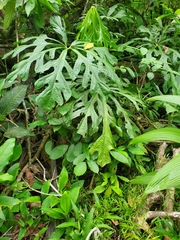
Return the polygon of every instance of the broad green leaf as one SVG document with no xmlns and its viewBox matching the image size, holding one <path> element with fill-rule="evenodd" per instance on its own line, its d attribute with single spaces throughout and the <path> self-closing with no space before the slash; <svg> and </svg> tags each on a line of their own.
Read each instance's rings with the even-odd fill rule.
<svg viewBox="0 0 180 240">
<path fill-rule="evenodd" d="M 15 145 L 12 157 L 11 158 L 11 162 L 15 161 L 20 158 L 20 157 L 22 153 L 22 147 L 19 143 L 18 145 Z"/>
<path fill-rule="evenodd" d="M 0 196 L 0 207 L 7 207 L 11 209 L 12 207 L 20 203 L 20 200 L 13 197 L 5 196 Z"/>
<path fill-rule="evenodd" d="M 175 142 L 180 143 L 180 129 L 175 128 L 171 128 L 167 127 L 168 128 L 165 128 L 153 130 L 149 132 L 143 134 L 137 137 L 130 141 L 129 145 L 135 144 L 143 142 L 145 143 L 150 142 L 158 141 L 162 140 L 167 141 L 171 141 Z"/>
<path fill-rule="evenodd" d="M 27 15 L 28 17 L 34 8 L 35 8 L 36 4 L 36 0 L 29 0 L 26 2 L 25 9 Z"/>
<path fill-rule="evenodd" d="M 13 180 L 15 180 L 15 179 L 18 175 L 18 174 L 20 167 L 20 163 L 19 162 L 14 164 L 7 170 L 7 173 L 13 176 Z"/>
<path fill-rule="evenodd" d="M 68 191 L 71 201 L 71 202 L 76 203 L 77 199 L 78 199 L 79 193 L 81 187 L 75 187 L 77 188 L 73 188 L 69 191 Z"/>
<path fill-rule="evenodd" d="M 4 134 L 5 137 L 12 138 L 20 138 L 34 136 L 34 133 L 29 130 L 22 127 L 11 127 L 13 128 L 9 128 Z"/>
<path fill-rule="evenodd" d="M 101 185 L 98 186 L 94 189 L 95 193 L 101 193 L 105 191 L 106 187 Z"/>
<path fill-rule="evenodd" d="M 52 148 L 52 142 L 51 141 L 47 141 L 45 145 L 45 151 L 49 156 L 51 154 Z"/>
<path fill-rule="evenodd" d="M 25 202 L 23 201 L 25 200 L 21 201 L 20 206 L 20 212 L 23 218 L 27 218 L 28 214 L 28 210 Z"/>
<path fill-rule="evenodd" d="M 99 171 L 99 167 L 95 161 L 89 160 L 88 159 L 87 163 L 91 171 L 97 174 Z"/>
<path fill-rule="evenodd" d="M 64 166 L 63 167 L 60 173 L 58 183 L 58 187 L 60 192 L 63 190 L 66 185 L 68 181 L 68 172 Z"/>
<path fill-rule="evenodd" d="M 102 167 L 111 162 L 110 151 L 110 150 L 114 149 L 114 144 L 112 135 L 111 130 L 109 125 L 110 125 L 112 119 L 108 112 L 107 104 L 104 101 L 103 104 L 103 132 L 102 134 L 96 141 L 90 149 L 90 153 L 92 154 L 97 151 L 98 153 L 98 158 L 97 163 Z"/>
<path fill-rule="evenodd" d="M 73 160 L 74 160 L 76 156 L 74 155 L 75 145 L 73 144 L 71 144 L 70 147 L 69 147 L 67 152 L 66 153 L 66 157 L 68 162 L 73 162 Z"/>
<path fill-rule="evenodd" d="M 149 172 L 151 173 L 147 173 L 141 176 L 137 176 L 136 178 L 130 181 L 132 184 L 143 184 L 148 185 L 154 176 L 155 176 L 156 172 Z"/>
<path fill-rule="evenodd" d="M 1 183 L 6 182 L 10 182 L 14 180 L 14 177 L 8 173 L 4 173 L 6 174 L 0 174 L 0 181 Z"/>
<path fill-rule="evenodd" d="M 0 172 L 3 170 L 6 165 L 8 165 L 9 162 L 13 154 L 14 149 L 15 145 L 15 140 L 16 139 L 12 138 L 7 140 L 6 141 L 2 146 L 0 146 Z"/>
<path fill-rule="evenodd" d="M 180 105 L 180 96 L 172 95 L 159 95 L 161 96 L 157 96 L 146 99 L 149 101 L 158 101 L 167 102 L 175 104 Z"/>
<path fill-rule="evenodd" d="M 122 196 L 122 194 L 123 196 L 122 191 L 119 187 L 115 186 L 111 186 L 111 189 L 117 194 L 119 195 L 117 196 Z"/>
<path fill-rule="evenodd" d="M 65 191 L 60 199 L 60 206 L 63 211 L 65 215 L 68 215 L 72 208 L 70 197 L 68 192 L 66 191 Z"/>
<path fill-rule="evenodd" d="M 24 99 L 26 93 L 27 87 L 26 85 L 22 85 L 15 87 L 5 93 L 3 97 L 0 101 L 0 113 L 5 116 L 10 113 L 18 107 L 19 105 Z"/>
<path fill-rule="evenodd" d="M 148 49 L 143 47 L 142 48 L 141 46 L 140 51 L 142 55 L 146 55 L 148 51 Z"/>
<path fill-rule="evenodd" d="M 4 30 L 7 30 L 9 27 L 11 23 L 13 16 L 13 15 L 15 12 L 15 6 L 16 0 L 11 0 L 13 1 L 8 1 L 6 5 L 4 7 L 5 12 L 4 21 Z"/>
<path fill-rule="evenodd" d="M 82 144 L 83 143 L 79 142 L 74 146 L 74 150 L 73 151 L 75 156 L 78 157 L 82 152 Z"/>
<path fill-rule="evenodd" d="M 147 75 L 148 79 L 151 80 L 154 78 L 154 73 L 152 72 L 148 72 Z"/>
<path fill-rule="evenodd" d="M 85 158 L 86 158 L 84 153 L 81 154 L 76 157 L 75 158 L 73 162 L 74 165 L 77 165 L 85 160 Z"/>
<path fill-rule="evenodd" d="M 129 166 L 131 166 L 131 159 L 127 157 L 123 154 L 118 151 L 110 151 L 110 154 L 118 161 L 128 165 Z"/>
<path fill-rule="evenodd" d="M 51 160 L 55 160 L 62 157 L 64 155 L 68 148 L 68 145 L 60 145 L 58 146 L 57 146 L 53 149 L 52 150 L 49 156 Z"/>
<path fill-rule="evenodd" d="M 85 162 L 81 162 L 77 164 L 74 168 L 74 174 L 77 176 L 82 176 L 87 170 L 87 166 Z"/>
<path fill-rule="evenodd" d="M 168 162 L 160 169 L 158 171 L 149 183 L 145 190 L 145 194 L 146 192 L 147 194 L 161 190 L 168 189 L 172 187 L 180 188 L 180 154 L 178 154 L 178 155 Z"/>
<path fill-rule="evenodd" d="M 41 208 L 42 212 L 43 212 L 49 216 L 54 219 L 64 219 L 64 217 L 61 212 L 60 212 L 58 208 L 49 208 L 43 207 Z"/>
</svg>

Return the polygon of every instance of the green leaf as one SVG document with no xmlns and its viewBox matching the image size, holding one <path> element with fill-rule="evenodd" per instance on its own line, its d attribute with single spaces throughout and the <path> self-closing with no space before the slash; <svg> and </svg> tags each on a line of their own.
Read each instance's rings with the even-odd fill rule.
<svg viewBox="0 0 180 240">
<path fill-rule="evenodd" d="M 127 157 L 123 154 L 118 151 L 110 151 L 110 154 L 118 161 L 128 165 L 129 166 L 131 166 L 131 159 Z"/>
<path fill-rule="evenodd" d="M 95 161 L 89 160 L 88 159 L 87 163 L 91 171 L 97 174 L 99 171 L 99 167 Z"/>
<path fill-rule="evenodd" d="M 143 142 L 151 142 L 163 140 L 166 141 L 171 141 L 175 142 L 180 143 L 180 129 L 174 128 L 167 128 L 169 127 L 165 128 L 153 130 L 149 132 L 143 134 L 137 137 L 130 141 L 129 145 L 130 145 Z"/>
<path fill-rule="evenodd" d="M 28 17 L 34 8 L 35 8 L 36 4 L 36 0 L 28 0 L 25 6 L 25 10 Z"/>
<path fill-rule="evenodd" d="M 115 186 L 111 186 L 111 188 L 114 192 L 120 196 L 124 195 L 122 193 L 122 191 L 119 187 Z"/>
<path fill-rule="evenodd" d="M 61 18 L 58 16 L 52 16 L 50 20 L 50 23 L 53 28 L 55 31 L 57 33 L 62 36 L 63 41 L 66 45 L 67 43 L 67 36 L 65 28 L 62 26 Z"/>
<path fill-rule="evenodd" d="M 7 173 L 3 174 L 0 174 L 0 181 L 1 183 L 6 182 L 10 182 L 14 180 L 14 177 L 11 175 Z"/>
<path fill-rule="evenodd" d="M 22 127 L 11 127 L 13 128 L 9 128 L 4 134 L 5 137 L 12 138 L 12 137 L 16 138 L 20 138 L 34 136 L 34 133 L 29 130 Z"/>
<path fill-rule="evenodd" d="M 155 175 L 157 173 L 155 172 L 149 172 L 151 173 L 147 173 L 141 176 L 138 176 L 134 179 L 130 181 L 132 184 L 143 184 L 148 185 L 149 183 Z"/>
<path fill-rule="evenodd" d="M 154 73 L 152 72 L 148 72 L 147 75 L 148 79 L 151 80 L 154 78 Z"/>
<path fill-rule="evenodd" d="M 63 211 L 65 215 L 68 215 L 72 208 L 70 197 L 68 192 L 66 191 L 65 191 L 60 199 L 60 206 Z"/>
<path fill-rule="evenodd" d="M 79 223 L 75 222 L 74 218 L 73 221 L 70 220 L 67 222 L 62 223 L 55 228 L 63 228 L 74 227 L 78 229 L 78 224 Z"/>
<path fill-rule="evenodd" d="M 81 187 L 75 187 L 77 188 L 72 188 L 69 192 L 69 197 L 70 195 L 71 202 L 76 203 L 77 199 L 78 199 L 79 193 Z"/>
<path fill-rule="evenodd" d="M 44 0 L 38 0 L 42 6 L 43 6 L 55 13 L 59 13 L 57 11 L 50 2 L 52 1 Z"/>
<path fill-rule="evenodd" d="M 148 49 L 143 47 L 142 48 L 141 46 L 140 51 L 142 55 L 146 55 L 148 51 Z"/>
<path fill-rule="evenodd" d="M 18 158 L 19 160 L 20 155 L 21 157 L 22 151 L 22 146 L 20 144 L 16 144 L 18 145 L 15 145 L 13 154 L 11 158 L 11 162 L 16 161 Z"/>
<path fill-rule="evenodd" d="M 11 23 L 13 15 L 15 12 L 15 8 L 16 0 L 10 0 L 12 1 L 8 1 L 6 5 L 4 7 L 5 12 L 4 21 L 4 30 L 7 30 L 9 27 Z"/>
<path fill-rule="evenodd" d="M 12 197 L 6 196 L 0 196 L 0 207 L 7 207 L 11 209 L 12 207 L 20 203 L 20 200 L 17 199 Z"/>
<path fill-rule="evenodd" d="M 147 194 L 161 190 L 168 189 L 172 187 L 180 188 L 180 154 L 179 154 L 167 163 L 160 169 L 158 171 L 152 179 L 146 188 L 145 191 Z"/>
<path fill-rule="evenodd" d="M 179 105 L 180 105 L 180 96 L 172 95 L 159 95 L 161 96 L 157 96 L 150 98 L 146 99 L 149 101 L 160 101 L 172 103 Z"/>
<path fill-rule="evenodd" d="M 97 151 L 98 153 L 98 158 L 97 163 L 102 167 L 111 162 L 110 151 L 111 150 L 114 148 L 114 144 L 112 134 L 110 128 L 110 123 L 112 120 L 111 116 L 108 113 L 107 103 L 103 102 L 103 132 L 102 134 L 96 141 L 90 149 L 90 153 L 92 154 Z"/>
<path fill-rule="evenodd" d="M 73 144 L 72 143 L 68 149 L 67 154 L 66 152 L 66 157 L 68 162 L 73 162 L 73 161 L 75 158 L 74 152 L 75 150 L 75 145 Z"/>
<path fill-rule="evenodd" d="M 86 157 L 84 153 L 80 154 L 79 156 L 75 157 L 75 158 L 73 162 L 74 165 L 76 165 L 84 161 Z"/>
<path fill-rule="evenodd" d="M 101 193 L 105 191 L 106 187 L 101 185 L 98 186 L 94 189 L 95 193 Z"/>
<path fill-rule="evenodd" d="M 109 31 L 105 25 L 104 26 L 101 19 L 95 6 L 92 6 L 87 13 L 83 21 L 78 27 L 80 30 L 77 36 L 77 39 L 80 39 L 84 41 L 96 43 L 98 47 L 99 46 L 103 46 L 107 47 L 111 44 Z"/>
<path fill-rule="evenodd" d="M 89 233 L 94 226 L 93 217 L 95 209 L 93 208 L 92 207 L 90 211 L 87 215 L 85 221 L 83 225 L 83 230 L 82 228 L 83 232 L 83 239 L 87 239 L 87 237 Z"/>
<path fill-rule="evenodd" d="M 52 142 L 51 141 L 47 141 L 45 145 L 45 151 L 49 156 L 51 154 L 52 148 Z"/>
<path fill-rule="evenodd" d="M 20 211 L 23 218 L 26 218 L 28 215 L 28 210 L 26 205 L 24 201 L 21 201 L 20 206 Z"/>
<path fill-rule="evenodd" d="M 77 176 L 82 176 L 87 170 L 87 166 L 85 162 L 81 162 L 77 164 L 74 168 L 74 174 Z"/>
<path fill-rule="evenodd" d="M 53 150 L 52 148 L 51 152 L 49 156 L 51 160 L 55 160 L 62 157 L 64 155 L 68 148 L 68 145 L 58 145 L 60 146 L 56 146 Z"/>
<path fill-rule="evenodd" d="M 41 126 L 45 126 L 43 125 L 47 124 L 47 122 L 43 120 L 38 120 L 29 124 L 29 129 L 36 128 L 34 127 Z"/>
<path fill-rule="evenodd" d="M 41 202 L 41 198 L 38 196 L 29 196 L 31 197 L 27 197 L 25 200 L 25 202 L 33 202 L 40 203 Z"/>
<path fill-rule="evenodd" d="M 63 167 L 60 173 L 58 183 L 58 187 L 60 192 L 62 192 L 62 191 L 66 185 L 68 181 L 68 172 L 64 166 Z"/>
<path fill-rule="evenodd" d="M 12 89 L 6 92 L 3 97 L 0 101 L 0 113 L 5 116 L 10 113 L 17 108 L 19 104 L 23 101 L 26 93 L 27 87 L 28 86 L 22 85 L 15 87 Z"/>
<path fill-rule="evenodd" d="M 135 146 L 128 146 L 128 150 L 133 154 L 138 155 L 143 155 L 147 154 L 147 149 L 142 145 L 144 144 L 140 143 Z"/>
<path fill-rule="evenodd" d="M 61 212 L 60 212 L 58 208 L 50 208 L 42 207 L 41 210 L 46 214 L 52 218 L 55 219 L 63 219 L 64 217 Z"/>
<path fill-rule="evenodd" d="M 8 169 L 7 173 L 13 176 L 13 179 L 14 181 L 17 176 L 20 168 L 20 163 L 19 162 L 14 164 Z"/>
<path fill-rule="evenodd" d="M 1 147 L 0 145 L 0 160 L 1 158 L 0 165 L 0 173 L 3 170 L 6 165 L 8 165 L 9 162 L 13 154 L 15 144 L 15 140 L 16 139 L 12 138 L 7 140 L 6 141 Z"/>
</svg>

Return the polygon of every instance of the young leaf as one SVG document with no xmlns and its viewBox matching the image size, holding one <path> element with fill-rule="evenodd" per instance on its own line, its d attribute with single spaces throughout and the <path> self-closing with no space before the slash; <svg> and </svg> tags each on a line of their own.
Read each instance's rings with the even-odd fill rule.
<svg viewBox="0 0 180 240">
<path fill-rule="evenodd" d="M 70 197 L 68 192 L 66 191 L 65 191 L 60 199 L 60 206 L 63 211 L 65 215 L 68 215 L 72 208 Z"/>
<path fill-rule="evenodd" d="M 98 153 L 98 158 L 97 163 L 102 167 L 111 162 L 110 151 L 111 150 L 114 148 L 114 144 L 111 131 L 110 126 L 109 126 L 112 119 L 110 115 L 108 113 L 107 105 L 104 101 L 103 104 L 103 132 L 102 134 L 96 141 L 90 149 L 90 153 L 92 154 L 97 151 Z"/>
<path fill-rule="evenodd" d="M 0 113 L 5 116 L 10 113 L 17 108 L 19 104 L 23 101 L 26 93 L 27 87 L 28 86 L 22 85 L 18 86 L 17 86 L 6 92 L 3 97 L 0 101 Z"/>
<path fill-rule="evenodd" d="M 60 173 L 58 182 L 59 184 L 59 185 L 58 188 L 59 186 L 59 191 L 62 192 L 62 191 L 66 185 L 68 180 L 68 172 L 64 166 L 63 167 Z"/>
</svg>

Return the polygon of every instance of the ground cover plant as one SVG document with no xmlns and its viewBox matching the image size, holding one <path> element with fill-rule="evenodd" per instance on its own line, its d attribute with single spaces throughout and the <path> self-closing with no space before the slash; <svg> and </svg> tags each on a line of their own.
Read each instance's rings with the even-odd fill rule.
<svg viewBox="0 0 180 240">
<path fill-rule="evenodd" d="M 179 239 L 179 155 L 180 78 L 179 69 L 179 55 L 180 7 L 178 1 L 93 1 L 28 0 L 24 1 L 8 0 L 0 2 L 1 29 L 0 38 L 1 55 L 0 98 L 0 183 L 0 240 L 15 239 L 76 239 Z"/>
</svg>

